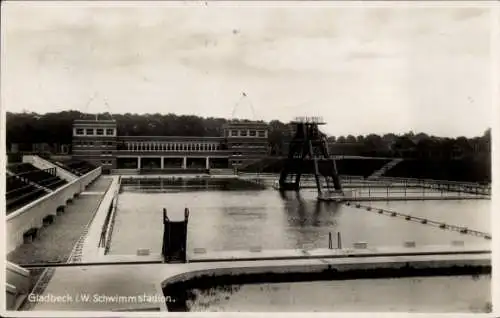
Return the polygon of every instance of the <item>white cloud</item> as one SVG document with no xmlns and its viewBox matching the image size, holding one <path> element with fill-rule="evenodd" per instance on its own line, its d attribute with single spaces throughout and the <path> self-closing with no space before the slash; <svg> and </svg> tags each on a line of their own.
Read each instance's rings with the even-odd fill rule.
<svg viewBox="0 0 500 318">
<path fill-rule="evenodd" d="M 422 130 L 437 134 L 472 135 L 480 133 L 490 124 L 489 41 L 489 16 L 486 9 L 412 8 L 241 8 L 220 7 L 198 8 L 147 7 L 143 8 L 76 8 L 60 3 L 48 7 L 40 4 L 10 4 L 3 13 L 7 18 L 2 27 L 4 34 L 4 71 L 2 75 L 2 100 L 7 109 L 14 111 L 25 109 L 43 112 L 82 107 L 94 93 L 107 97 L 113 112 L 161 112 L 196 113 L 206 116 L 229 116 L 243 91 L 247 92 L 257 114 L 267 120 L 277 118 L 284 120 L 303 114 L 322 115 L 329 123 L 327 131 L 337 134 Z M 449 120 L 449 114 L 454 114 L 454 121 Z"/>
</svg>

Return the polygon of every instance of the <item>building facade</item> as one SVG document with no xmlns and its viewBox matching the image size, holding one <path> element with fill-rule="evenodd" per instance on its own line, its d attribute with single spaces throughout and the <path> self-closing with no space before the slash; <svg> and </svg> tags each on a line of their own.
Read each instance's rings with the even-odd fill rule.
<svg viewBox="0 0 500 318">
<path fill-rule="evenodd" d="M 75 159 L 84 160 L 103 167 L 103 171 L 109 171 L 115 169 L 212 169 L 236 168 L 242 165 L 262 158 L 268 155 L 268 127 L 265 123 L 253 122 L 230 122 L 222 127 L 220 137 L 153 136 L 119 136 L 117 128 L 117 123 L 113 120 L 76 120 L 73 125 L 73 135 L 72 154 Z"/>
<path fill-rule="evenodd" d="M 116 167 L 116 152 L 118 140 L 117 129 L 117 124 L 115 120 L 75 120 L 73 124 L 72 156 L 76 159 L 84 160 L 103 167 L 103 170 L 107 171 Z"/>
<path fill-rule="evenodd" d="M 231 167 L 238 167 L 260 159 L 270 154 L 270 152 L 268 139 L 269 129 L 268 125 L 260 122 L 229 122 L 223 126 L 223 134 L 227 144 L 227 147 L 230 151 L 228 159 Z"/>
</svg>

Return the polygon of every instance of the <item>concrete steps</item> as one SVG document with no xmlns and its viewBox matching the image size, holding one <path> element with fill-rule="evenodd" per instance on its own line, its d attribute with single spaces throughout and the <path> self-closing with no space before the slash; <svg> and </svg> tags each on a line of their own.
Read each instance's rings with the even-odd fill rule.
<svg viewBox="0 0 500 318">
<path fill-rule="evenodd" d="M 46 169 L 55 168 L 56 170 L 56 175 L 60 178 L 67 181 L 67 182 L 71 182 L 79 178 L 77 176 L 69 171 L 68 171 L 53 163 L 38 156 L 34 155 L 30 155 L 28 156 L 23 156 L 23 163 L 29 163 L 36 167 L 37 168 L 42 170 Z"/>
<path fill-rule="evenodd" d="M 45 193 L 50 193 L 54 191 L 50 189 L 40 185 L 28 179 L 21 176 L 15 175 L 10 171 L 9 170 L 5 170 L 7 171 L 13 175 L 14 175 L 14 178 L 18 179 L 38 189 L 45 191 Z"/>
<path fill-rule="evenodd" d="M 235 175 L 234 170 L 232 169 L 210 169 L 209 172 L 210 175 Z"/>
<path fill-rule="evenodd" d="M 137 175 L 139 174 L 139 170 L 137 169 L 112 169 L 111 172 L 111 174 L 128 175 Z"/>
<path fill-rule="evenodd" d="M 22 304 L 30 292 L 32 288 L 32 282 L 31 277 L 29 271 L 11 262 L 7 262 L 6 267 L 6 294 L 7 310 L 17 310 Z"/>
<path fill-rule="evenodd" d="M 376 171 L 366 179 L 370 180 L 376 180 L 399 163 L 403 161 L 403 159 L 399 158 L 397 158 L 393 160 L 384 165 L 383 167 Z"/>
</svg>

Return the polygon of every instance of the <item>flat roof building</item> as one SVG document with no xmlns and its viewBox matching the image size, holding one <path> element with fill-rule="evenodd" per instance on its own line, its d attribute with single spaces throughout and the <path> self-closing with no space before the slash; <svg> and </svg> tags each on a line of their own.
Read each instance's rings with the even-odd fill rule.
<svg viewBox="0 0 500 318">
<path fill-rule="evenodd" d="M 104 173 L 116 169 L 200 169 L 223 168 L 235 168 L 249 162 L 258 160 L 268 155 L 269 151 L 268 140 L 268 125 L 262 122 L 232 121 L 223 125 L 220 137 L 172 136 L 119 136 L 116 120 L 80 119 L 73 122 L 73 131 L 72 154 L 77 159 L 84 160 L 103 167 Z"/>
</svg>

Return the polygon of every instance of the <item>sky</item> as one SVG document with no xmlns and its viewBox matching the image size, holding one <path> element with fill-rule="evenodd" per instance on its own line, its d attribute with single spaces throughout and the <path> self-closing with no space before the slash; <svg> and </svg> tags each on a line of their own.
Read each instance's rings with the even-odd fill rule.
<svg viewBox="0 0 500 318">
<path fill-rule="evenodd" d="M 2 66 L 1 89 L 3 108 L 11 112 L 31 111 L 41 113 L 74 109 L 85 112 L 193 114 L 206 117 L 241 118 L 288 121 L 297 116 L 321 116 L 327 123 L 323 130 L 331 135 L 419 132 L 443 136 L 479 136 L 492 125 L 491 34 L 492 15 L 487 7 L 457 6 L 348 6 L 323 2 L 313 4 L 201 2 L 187 4 L 170 2 L 154 3 L 115 2 L 107 3 L 19 2 L 2 3 Z"/>
</svg>

